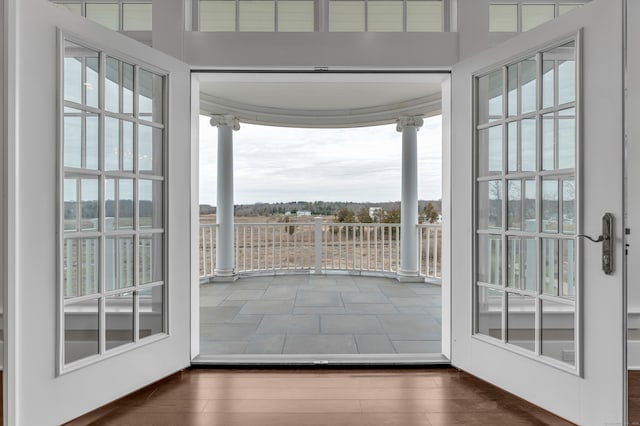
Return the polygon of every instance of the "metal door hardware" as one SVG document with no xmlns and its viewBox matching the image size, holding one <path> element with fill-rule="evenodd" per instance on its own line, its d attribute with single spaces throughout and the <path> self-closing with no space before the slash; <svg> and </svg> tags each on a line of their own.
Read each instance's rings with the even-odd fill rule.
<svg viewBox="0 0 640 426">
<path fill-rule="evenodd" d="M 593 242 L 602 242 L 602 269 L 604 273 L 608 275 L 613 273 L 613 267 L 614 261 L 613 254 L 613 234 L 614 218 L 611 213 L 605 213 L 602 218 L 602 234 L 595 239 L 587 235 L 581 234 L 576 237 L 585 238 Z"/>
</svg>

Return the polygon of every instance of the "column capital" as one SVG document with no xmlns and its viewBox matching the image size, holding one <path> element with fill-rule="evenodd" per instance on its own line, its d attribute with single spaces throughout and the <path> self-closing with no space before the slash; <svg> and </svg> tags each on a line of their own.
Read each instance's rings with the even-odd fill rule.
<svg viewBox="0 0 640 426">
<path fill-rule="evenodd" d="M 232 127 L 233 130 L 239 130 L 240 128 L 239 120 L 235 116 L 231 115 L 214 115 L 210 120 L 210 125 L 214 127 L 227 126 Z"/>
<path fill-rule="evenodd" d="M 397 126 L 396 131 L 401 132 L 407 127 L 414 127 L 418 129 L 423 125 L 424 121 L 422 117 L 416 116 L 407 116 L 401 117 L 397 120 Z"/>
</svg>

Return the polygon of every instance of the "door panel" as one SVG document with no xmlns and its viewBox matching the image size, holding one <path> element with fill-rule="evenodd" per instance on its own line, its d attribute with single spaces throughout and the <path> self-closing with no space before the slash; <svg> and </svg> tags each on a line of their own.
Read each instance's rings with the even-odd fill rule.
<svg viewBox="0 0 640 426">
<path fill-rule="evenodd" d="M 452 269 L 452 364 L 579 424 L 620 424 L 623 419 L 623 196 L 623 139 L 622 0 L 594 2 L 456 65 L 452 74 L 452 250 L 456 255 L 456 263 Z M 577 42 L 577 96 L 578 124 L 575 128 L 578 154 L 574 173 L 556 144 L 547 145 L 544 139 L 547 96 L 538 86 L 537 101 L 540 112 L 527 117 L 530 105 L 525 107 L 525 88 L 521 90 L 520 118 L 534 119 L 538 147 L 536 200 L 537 222 L 532 223 L 537 232 L 527 230 L 525 183 L 530 174 L 530 158 L 506 155 L 510 143 L 507 129 L 493 146 L 491 134 L 474 142 L 475 123 L 491 130 L 492 111 L 478 110 L 479 122 L 474 121 L 474 102 L 483 97 L 482 85 L 474 98 L 474 79 L 550 50 L 572 39 Z M 563 310 L 557 307 L 575 306 L 573 319 L 552 334 L 569 333 L 575 337 L 575 361 L 570 349 L 555 353 L 546 340 L 545 320 Z M 601 269 L 601 243 L 592 243 L 575 235 L 584 233 L 596 238 L 602 231 L 601 217 L 606 211 L 614 215 L 614 273 L 606 276 Z M 558 213 L 564 183 L 573 175 L 577 175 L 577 220 L 574 224 L 570 215 Z M 467 213 L 476 211 L 474 197 L 487 208 L 493 203 L 500 206 L 495 215 L 476 220 Z M 496 304 L 485 303 L 478 322 L 474 321 L 474 288 L 476 281 L 483 281 L 477 297 Z M 545 286 L 553 276 L 560 286 L 556 297 L 569 296 L 567 305 L 557 305 L 547 297 L 554 287 Z M 479 183 L 477 194 L 473 187 L 483 179 L 490 182 L 504 182 L 504 197 L 493 194 Z M 568 283 L 562 288 L 562 281 L 574 281 L 561 272 L 575 261 L 576 294 Z M 510 85 L 508 70 L 504 68 L 504 79 L 495 85 L 507 102 Z M 517 121 L 521 137 L 526 120 L 508 118 L 513 112 L 501 105 L 505 126 Z M 484 161 L 474 159 L 474 143 L 478 153 L 497 152 L 498 160 L 486 156 Z M 524 324 L 517 339 L 508 334 L 509 324 Z M 536 264 L 532 287 L 524 268 L 527 263 Z M 525 322 L 511 313 L 518 310 L 531 313 Z M 516 222 L 511 215 L 515 198 L 519 207 Z M 550 215 L 545 203 L 555 203 L 556 214 Z M 529 239 L 531 244 L 528 257 L 521 242 Z M 538 76 L 543 84 L 544 64 L 539 62 Z M 493 258 L 502 259 L 493 272 L 490 266 Z M 554 133 L 556 142 L 564 140 L 560 130 Z M 554 194 L 549 194 L 550 181 L 557 189 Z M 575 253 L 563 248 L 568 244 L 576 247 Z M 474 250 L 476 231 L 481 244 Z M 550 252 L 558 253 L 555 267 Z M 526 149 L 522 143 L 516 152 L 522 154 Z M 566 93 L 560 93 L 558 99 L 562 105 Z M 561 116 L 566 113 L 560 107 L 555 113 Z M 526 81 L 521 71 L 519 82 Z M 489 83 L 483 90 L 492 90 Z M 514 263 L 511 256 L 521 259 Z"/>
<path fill-rule="evenodd" d="M 15 205 L 11 207 L 16 217 L 15 238 L 9 241 L 10 262 L 15 270 L 15 280 L 8 305 L 12 307 L 7 325 L 16 345 L 8 361 L 9 388 L 6 393 L 15 396 L 15 404 L 9 404 L 6 416 L 15 424 L 60 424 L 189 365 L 190 207 L 190 193 L 181 189 L 190 186 L 190 93 L 189 70 L 185 64 L 75 15 L 44 0 L 15 1 L 17 35 L 15 48 L 18 53 L 15 67 L 16 115 L 15 156 L 8 161 L 15 163 Z M 61 244 L 61 236 L 69 237 L 59 225 L 65 211 L 57 212 L 64 186 L 58 186 L 59 177 L 87 181 L 74 186 L 81 195 L 86 182 L 87 192 L 109 192 L 109 178 L 97 159 L 88 155 L 98 147 L 95 136 L 89 143 L 88 120 L 84 125 L 80 161 L 69 159 L 71 167 L 86 167 L 75 175 L 59 165 L 58 134 L 65 134 L 57 107 L 64 108 L 58 86 L 65 80 L 59 73 L 60 44 L 66 36 L 81 45 L 140 66 L 138 84 L 141 95 L 136 102 L 140 119 L 129 119 L 131 93 L 123 93 L 122 110 L 112 112 L 121 118 L 110 120 L 121 125 L 121 149 L 126 150 L 133 146 L 131 129 L 138 125 L 136 152 L 142 155 L 145 142 L 150 148 L 151 128 L 145 122 L 161 123 L 166 134 L 164 166 L 144 165 L 141 156 L 135 173 L 130 172 L 134 160 L 122 152 L 120 172 L 135 195 L 125 197 L 131 205 L 137 200 L 135 225 L 129 236 L 109 238 L 96 223 L 108 231 L 112 215 L 108 203 L 99 219 L 80 208 L 78 225 L 92 244 Z M 59 327 L 82 323 L 83 303 L 77 303 L 64 315 L 62 296 L 79 289 L 99 296 L 90 296 L 86 304 L 95 305 L 94 320 L 84 321 L 78 338 L 58 341 Z M 157 105 L 149 105 L 142 92 L 155 90 L 157 82 L 145 69 L 165 76 L 166 110 L 162 121 L 158 116 Z M 113 267 L 113 250 L 108 248 L 115 240 L 130 261 L 128 272 Z M 165 233 L 164 256 L 144 256 L 151 251 L 157 252 L 156 231 Z M 80 279 L 65 280 L 69 265 L 77 261 Z M 99 112 L 103 142 L 108 143 L 106 114 Z M 89 109 L 98 105 L 96 97 L 74 98 Z M 125 333 L 113 332 L 120 320 L 135 324 Z M 130 293 L 114 294 L 111 286 L 138 286 Z M 164 263 L 164 275 L 146 264 L 151 258 Z M 147 301 L 160 302 L 164 301 L 163 319 L 154 314 L 158 306 L 148 305 Z M 113 80 L 99 83 L 83 79 L 83 89 L 110 84 Z M 165 200 L 145 209 L 148 199 L 161 199 L 162 187 Z M 61 254 L 57 259 L 60 246 L 71 248 Z M 81 319 L 75 323 L 68 319 L 74 314 Z M 116 314 L 120 305 L 125 306 L 123 315 Z M 86 252 L 100 261 L 87 260 Z M 78 302 L 85 294 L 73 293 Z M 120 218 L 130 215 L 121 210 Z M 161 177 L 156 166 L 165 171 Z M 63 261 L 69 252 L 69 264 Z M 106 184 L 101 190 L 98 181 Z M 93 273 L 93 279 L 83 279 Z M 83 287 L 88 282 L 94 286 Z"/>
</svg>

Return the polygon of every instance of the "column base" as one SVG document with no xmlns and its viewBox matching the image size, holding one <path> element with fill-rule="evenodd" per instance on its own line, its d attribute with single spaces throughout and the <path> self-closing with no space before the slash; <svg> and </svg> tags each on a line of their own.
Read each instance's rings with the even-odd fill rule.
<svg viewBox="0 0 640 426">
<path fill-rule="evenodd" d="M 396 277 L 396 281 L 404 283 L 424 283 L 424 278 L 419 275 L 418 271 L 398 271 Z"/>
<path fill-rule="evenodd" d="M 239 276 L 233 271 L 223 270 L 214 270 L 214 275 L 210 280 L 210 282 L 228 282 L 226 283 L 238 281 Z"/>
</svg>

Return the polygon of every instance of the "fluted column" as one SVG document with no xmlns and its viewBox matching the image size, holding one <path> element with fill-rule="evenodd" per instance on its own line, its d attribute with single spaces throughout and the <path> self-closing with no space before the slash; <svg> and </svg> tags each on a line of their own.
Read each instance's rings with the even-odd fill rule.
<svg viewBox="0 0 640 426">
<path fill-rule="evenodd" d="M 214 280 L 234 280 L 236 277 L 234 265 L 234 204 L 233 165 L 233 131 L 240 128 L 238 119 L 230 115 L 212 116 L 210 124 L 218 128 L 217 167 L 217 195 L 216 218 L 217 229 L 216 234 L 216 263 L 214 273 Z"/>
<path fill-rule="evenodd" d="M 401 182 L 401 233 L 400 238 L 401 244 L 400 265 L 397 275 L 399 281 L 419 281 L 418 258 L 418 236 L 417 232 L 418 216 L 417 158 L 417 131 L 423 124 L 423 119 L 419 117 L 401 117 L 397 124 L 397 131 L 402 133 L 402 159 Z"/>
</svg>

